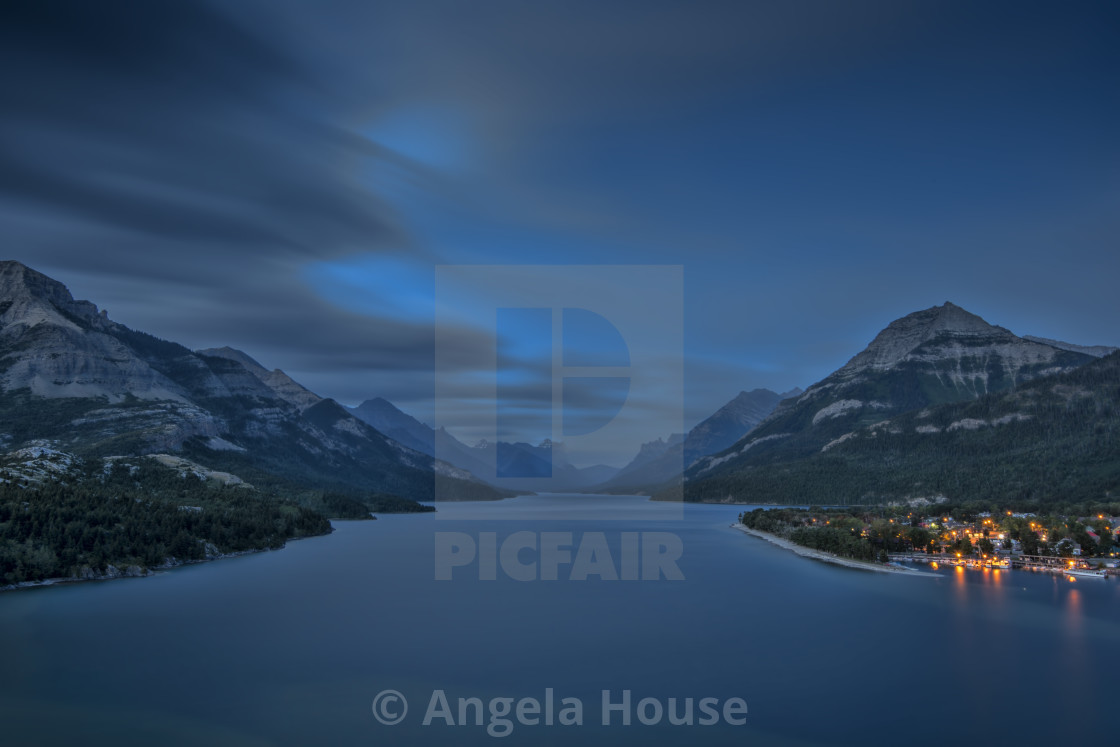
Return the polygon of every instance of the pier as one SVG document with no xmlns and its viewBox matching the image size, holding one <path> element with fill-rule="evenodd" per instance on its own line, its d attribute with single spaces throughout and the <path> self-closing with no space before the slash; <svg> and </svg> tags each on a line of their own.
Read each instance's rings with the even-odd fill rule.
<svg viewBox="0 0 1120 747">
<path fill-rule="evenodd" d="M 918 553 L 888 553 L 888 559 L 893 562 L 908 562 L 934 564 L 941 566 L 959 566 L 975 568 L 1008 569 L 1013 566 L 1007 556 L 988 558 L 958 557 L 951 555 L 945 555 Z"/>
<path fill-rule="evenodd" d="M 1009 569 L 1054 573 L 1067 573 L 1071 570 L 1097 570 L 1094 563 L 1085 564 L 1077 559 L 1065 558 L 1059 556 L 1017 555 L 1011 556 L 1003 555 L 990 558 L 960 557 L 949 555 L 918 553 L 889 553 L 889 560 L 893 562 L 924 563 L 942 566 L 961 566 L 969 568 Z M 1103 570 L 1107 576 L 1120 576 L 1120 569 L 1107 568 Z"/>
</svg>

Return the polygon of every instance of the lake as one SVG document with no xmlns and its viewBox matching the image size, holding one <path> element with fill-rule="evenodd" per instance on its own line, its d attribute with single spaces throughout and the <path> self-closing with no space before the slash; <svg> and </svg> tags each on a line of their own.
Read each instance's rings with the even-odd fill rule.
<svg viewBox="0 0 1120 747">
<path fill-rule="evenodd" d="M 971 743 L 1070 744 L 1073 740 L 1109 743 L 1112 708 L 1120 694 L 1120 584 L 1115 580 L 1077 580 L 1019 571 L 940 570 L 934 579 L 854 571 L 799 557 L 730 528 L 742 507 L 652 503 L 638 496 L 536 496 L 484 504 L 440 504 L 438 514 L 385 515 L 375 522 L 335 522 L 336 532 L 291 543 L 285 549 L 177 569 L 147 578 L 41 588 L 0 594 L 0 742 L 11 745 L 331 745 L 522 744 L 942 745 L 965 739 Z M 577 581 L 567 573 L 579 554 L 627 579 L 652 539 L 679 538 L 681 580 L 603 580 L 599 574 Z M 541 580 L 548 553 L 513 546 L 503 561 L 503 547 L 520 531 L 544 544 L 571 532 L 573 562 L 562 564 L 558 581 Z M 451 567 L 452 581 L 435 581 L 440 537 L 476 538 L 475 561 Z M 468 703 L 469 726 L 434 717 L 428 726 L 422 724 L 434 691 L 442 690 L 457 722 L 459 698 L 479 698 L 484 726 L 472 725 L 475 711 Z M 557 715 L 563 698 L 581 702 L 583 725 L 531 724 L 550 689 Z M 511 709 L 509 736 L 489 736 L 493 698 L 529 699 L 523 724 Z M 747 704 L 743 723 L 698 724 L 702 697 L 718 707 L 740 697 Z M 387 689 L 401 693 L 409 709 L 399 725 L 383 725 L 371 709 L 374 698 Z M 685 699 L 693 698 L 693 725 L 670 725 L 666 713 L 672 699 L 682 719 Z M 507 573 L 505 560 L 526 568 L 539 559 L 534 581 L 517 581 Z M 493 580 L 487 580 L 488 534 L 498 557 Z M 602 691 L 618 706 L 602 727 Z M 652 726 L 638 720 L 639 700 L 649 721 L 661 708 L 663 717 Z M 381 716 L 390 721 L 401 709 L 390 697 Z M 629 709 L 622 708 L 623 690 L 632 693 Z M 622 710 L 631 714 L 630 726 L 620 724 Z"/>
</svg>

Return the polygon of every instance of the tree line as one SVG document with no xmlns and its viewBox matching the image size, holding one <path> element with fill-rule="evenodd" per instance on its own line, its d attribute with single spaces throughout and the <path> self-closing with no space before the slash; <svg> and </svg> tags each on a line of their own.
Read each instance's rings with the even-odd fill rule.
<svg viewBox="0 0 1120 747">
<path fill-rule="evenodd" d="M 216 485 L 142 459 L 134 465 L 117 463 L 95 478 L 67 483 L 57 482 L 21 487 L 8 482 L 0 484 L 0 584 L 105 573 L 109 566 L 148 569 L 171 563 L 195 561 L 221 554 L 282 547 L 287 539 L 330 532 L 330 524 L 319 512 L 247 488 Z"/>
</svg>

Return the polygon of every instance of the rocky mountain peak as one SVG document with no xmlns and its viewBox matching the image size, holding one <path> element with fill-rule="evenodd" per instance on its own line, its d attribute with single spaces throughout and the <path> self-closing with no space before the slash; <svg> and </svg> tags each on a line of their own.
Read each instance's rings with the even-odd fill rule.
<svg viewBox="0 0 1120 747">
<path fill-rule="evenodd" d="M 383 397 L 375 397 L 364 401 L 354 408 L 355 413 L 367 415 L 371 417 L 380 416 L 389 416 L 396 417 L 406 415 L 394 405 Z"/>
<path fill-rule="evenodd" d="M 63 284 L 36 271 L 17 261 L 7 260 L 0 262 L 0 294 L 6 299 L 23 298 L 31 296 L 54 302 L 70 303 L 74 300 L 68 290 Z"/>
<path fill-rule="evenodd" d="M 1034 379 L 1069 372 L 1093 360 L 1089 355 L 1024 339 L 953 304 L 947 303 L 893 320 L 863 351 L 851 359 L 845 366 L 816 383 L 795 400 L 788 400 L 753 430 L 737 452 L 690 467 L 693 480 L 706 470 L 732 471 L 782 455 L 786 458 L 799 458 L 809 452 L 823 453 L 851 436 L 858 428 L 872 425 L 902 412 L 917 412 L 928 407 L 974 400 L 983 396 L 1014 389 Z"/>
<path fill-rule="evenodd" d="M 76 326 L 76 320 L 89 324 L 98 322 L 101 318 L 95 305 L 87 301 L 75 301 L 65 285 L 16 261 L 8 260 L 0 262 L 0 318 L 4 326 L 19 324 L 29 327 L 45 322 L 61 326 Z"/>
<path fill-rule="evenodd" d="M 910 314 L 892 322 L 876 336 L 866 349 L 851 359 L 840 371 L 847 372 L 868 368 L 885 369 L 896 365 L 922 344 L 941 336 L 964 338 L 984 337 L 1009 341 L 1018 340 L 1012 333 L 1004 328 L 989 324 L 983 319 L 950 302 Z"/>
<path fill-rule="evenodd" d="M 461 484 L 471 496 L 496 497 L 494 492 L 464 473 L 450 473 L 422 453 L 395 442 L 362 422 L 332 400 L 323 400 L 277 369 L 269 371 L 243 352 L 229 346 L 196 352 L 101 317 L 93 304 L 74 300 L 64 285 L 17 262 L 0 262 L 0 390 L 6 395 L 0 412 L 9 446 L 46 440 L 67 446 L 67 453 L 99 455 L 106 452 L 127 455 L 192 450 L 210 459 L 228 458 L 231 451 L 283 484 L 321 488 L 332 485 L 368 493 L 431 497 L 435 468 L 450 485 Z"/>
</svg>

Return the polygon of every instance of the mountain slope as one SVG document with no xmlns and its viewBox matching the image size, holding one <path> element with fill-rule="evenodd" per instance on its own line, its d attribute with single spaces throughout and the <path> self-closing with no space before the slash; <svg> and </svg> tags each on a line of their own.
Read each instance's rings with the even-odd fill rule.
<svg viewBox="0 0 1120 747">
<path fill-rule="evenodd" d="M 6 463 L 0 469 L 0 589 L 52 579 L 82 580 L 146 575 L 154 569 L 219 558 L 227 554 L 282 547 L 290 538 L 329 533 L 332 525 L 318 512 L 277 499 L 232 478 L 193 468 L 184 460 L 167 457 L 132 457 L 83 463 L 74 457 L 42 447 L 30 447 L 21 456 L 51 461 L 65 473 L 65 480 L 18 476 L 19 466 Z"/>
<path fill-rule="evenodd" d="M 654 486 L 681 475 L 684 469 L 700 458 L 723 450 L 732 445 L 763 421 L 783 399 L 800 395 L 802 391 L 798 389 L 779 395 L 767 389 L 756 389 L 749 392 L 742 392 L 683 436 L 675 434 L 667 441 L 660 439 L 642 445 L 636 458 L 604 485 L 603 489 L 642 488 Z"/>
<path fill-rule="evenodd" d="M 777 394 L 767 389 L 755 389 L 750 392 L 742 392 L 712 415 L 690 430 L 684 444 L 684 456 L 686 466 L 701 457 L 720 452 L 736 442 L 770 415 L 781 401 L 802 394 L 802 390 L 796 389 L 782 394 Z"/>
<path fill-rule="evenodd" d="M 808 457 L 854 430 L 904 412 L 942 404 L 966 401 L 988 394 L 1010 389 L 1038 377 L 1070 371 L 1095 359 L 1090 356 L 1026 340 L 948 302 L 892 322 L 865 349 L 837 371 L 807 389 L 799 398 L 785 401 L 744 439 L 721 453 L 700 459 L 688 468 L 685 478 L 695 482 L 755 465 Z"/>
<path fill-rule="evenodd" d="M 1060 349 L 1084 354 L 1099 358 L 1118 351 L 1120 348 L 1102 345 L 1090 346 L 1081 345 L 1045 338 L 1028 335 L 1024 335 L 1023 339 L 1048 345 Z"/>
<path fill-rule="evenodd" d="M 336 488 L 364 496 L 391 494 L 413 499 L 431 499 L 437 468 L 449 486 L 440 495 L 452 495 L 459 486 L 471 497 L 499 497 L 493 490 L 469 480 L 469 475 L 392 441 L 333 402 L 317 397 L 279 371 L 268 371 L 243 353 L 227 348 L 198 352 L 112 322 L 90 302 L 74 300 L 65 286 L 17 262 L 0 262 L 0 441 L 8 448 L 43 439 L 81 457 L 182 451 L 204 465 L 240 474 L 255 484 L 289 483 L 304 487 Z"/>
<path fill-rule="evenodd" d="M 224 358 L 238 362 L 258 380 L 271 390 L 275 396 L 299 408 L 304 409 L 320 402 L 323 398 L 308 390 L 279 369 L 268 370 L 244 352 L 226 346 L 219 348 L 207 349 L 196 351 L 199 356 Z"/>
<path fill-rule="evenodd" d="M 402 411 L 385 399 L 379 397 L 364 401 L 359 406 L 349 409 L 354 415 L 387 436 L 404 445 L 431 456 L 435 456 L 435 430 Z"/>
<path fill-rule="evenodd" d="M 1038 378 L 1009 391 L 989 394 L 972 401 L 945 404 L 904 413 L 856 429 L 810 455 L 796 459 L 742 463 L 686 485 L 686 500 L 835 504 L 902 502 L 924 503 L 976 501 L 999 506 L 1043 506 L 1056 503 L 1114 503 L 1120 495 L 1120 353 L 1115 353 L 1068 372 Z"/>
</svg>

